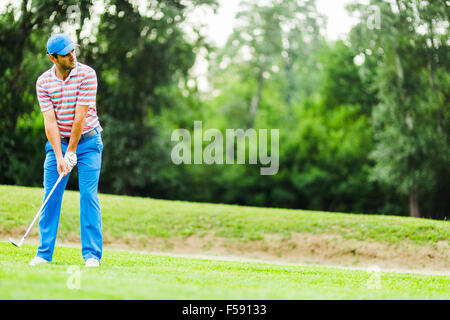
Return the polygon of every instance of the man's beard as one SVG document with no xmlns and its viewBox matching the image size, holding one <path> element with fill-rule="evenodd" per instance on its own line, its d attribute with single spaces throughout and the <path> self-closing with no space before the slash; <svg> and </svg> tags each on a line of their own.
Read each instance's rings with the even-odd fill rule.
<svg viewBox="0 0 450 320">
<path fill-rule="evenodd" d="M 68 64 L 68 66 L 65 66 L 65 70 L 68 71 L 70 71 L 75 68 L 77 62 L 75 60 L 73 64 L 71 63 Z"/>
</svg>

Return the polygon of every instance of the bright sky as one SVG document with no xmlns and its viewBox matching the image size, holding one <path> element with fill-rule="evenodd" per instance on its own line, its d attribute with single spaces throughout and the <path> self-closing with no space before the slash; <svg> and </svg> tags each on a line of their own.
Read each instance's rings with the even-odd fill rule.
<svg viewBox="0 0 450 320">
<path fill-rule="evenodd" d="M 330 39 L 335 40 L 339 38 L 346 34 L 350 31 L 351 27 L 357 23 L 356 19 L 351 17 L 345 10 L 345 5 L 355 1 L 347 0 L 316 0 L 317 8 L 319 12 L 327 17 L 327 23 L 326 36 Z"/>
</svg>

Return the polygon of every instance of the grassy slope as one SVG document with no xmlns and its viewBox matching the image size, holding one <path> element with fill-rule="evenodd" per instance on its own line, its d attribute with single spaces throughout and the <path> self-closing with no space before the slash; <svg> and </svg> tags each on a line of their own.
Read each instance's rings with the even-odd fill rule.
<svg viewBox="0 0 450 320">
<path fill-rule="evenodd" d="M 244 241 L 263 238 L 267 234 L 276 234 L 286 238 L 292 233 L 320 233 L 335 234 L 347 239 L 393 243 L 408 240 L 415 244 L 435 246 L 438 241 L 450 241 L 450 223 L 446 221 L 438 221 L 405 217 L 353 214 L 329 213 L 312 211 L 262 208 L 215 204 L 181 202 L 101 194 L 100 198 L 102 209 L 104 235 L 110 239 L 123 239 L 137 237 L 144 241 L 148 237 L 164 237 L 198 235 L 213 232 L 218 236 L 237 239 Z M 26 229 L 40 205 L 43 195 L 43 189 L 0 185 L 0 234 L 6 234 L 17 228 Z M 57 238 L 64 240 L 69 234 L 79 234 L 79 192 L 67 191 L 64 196 L 62 214 Z M 38 235 L 38 228 L 34 227 L 32 234 Z"/>
<path fill-rule="evenodd" d="M 83 267 L 80 250 L 71 248 L 56 247 L 54 263 L 29 268 L 27 262 L 35 255 L 36 246 L 25 245 L 19 249 L 7 243 L 0 242 L 0 299 L 208 299 L 373 299 L 450 299 L 450 277 L 446 276 L 385 273 L 373 273 L 362 271 L 320 267 L 303 267 L 276 265 L 260 263 L 250 263 L 167 257 L 155 255 L 106 250 L 103 255 L 102 266 L 98 269 L 87 270 Z M 69 272 L 75 268 L 80 271 L 79 289 L 73 290 L 67 284 L 77 284 L 73 279 L 76 274 Z"/>
</svg>

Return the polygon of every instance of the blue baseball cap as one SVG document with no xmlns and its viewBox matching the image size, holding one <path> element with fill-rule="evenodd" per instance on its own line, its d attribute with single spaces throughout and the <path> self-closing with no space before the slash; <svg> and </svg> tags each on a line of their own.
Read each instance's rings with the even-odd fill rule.
<svg viewBox="0 0 450 320">
<path fill-rule="evenodd" d="M 69 37 L 67 35 L 63 34 L 57 34 L 50 37 L 47 42 L 47 54 L 53 54 L 55 53 L 61 55 L 65 55 L 69 53 L 75 46 L 80 46 L 77 44 L 73 43 Z"/>
</svg>

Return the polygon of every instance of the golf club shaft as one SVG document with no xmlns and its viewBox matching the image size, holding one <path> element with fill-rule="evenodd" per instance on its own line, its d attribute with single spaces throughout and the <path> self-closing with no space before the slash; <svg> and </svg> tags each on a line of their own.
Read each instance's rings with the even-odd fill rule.
<svg viewBox="0 0 450 320">
<path fill-rule="evenodd" d="M 34 218 L 20 242 L 21 245 L 23 241 L 26 237 L 27 237 L 32 227 L 39 216 L 40 216 L 41 212 L 48 201 L 52 194 L 63 177 L 63 174 L 61 173 L 58 178 L 55 184 L 46 198 Z"/>
</svg>

